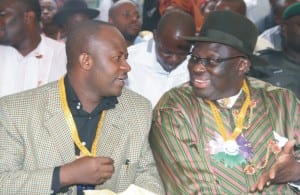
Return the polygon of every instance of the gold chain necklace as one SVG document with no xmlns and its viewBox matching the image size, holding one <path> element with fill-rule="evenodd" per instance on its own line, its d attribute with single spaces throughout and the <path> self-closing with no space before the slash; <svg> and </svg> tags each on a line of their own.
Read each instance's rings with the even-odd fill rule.
<svg viewBox="0 0 300 195">
<path fill-rule="evenodd" d="M 245 93 L 246 98 L 239 113 L 238 114 L 235 122 L 236 126 L 233 133 L 229 136 L 228 136 L 223 123 L 221 117 L 215 104 L 211 100 L 206 100 L 209 104 L 213 112 L 214 117 L 216 122 L 217 122 L 218 130 L 223 138 L 224 141 L 228 143 L 229 149 L 233 140 L 235 143 L 235 141 L 242 131 L 244 121 L 247 110 L 250 105 L 250 114 L 249 118 L 252 118 L 252 109 L 256 106 L 255 102 L 251 104 L 250 92 L 246 82 L 244 79 L 242 89 Z M 251 160 L 252 152 L 249 152 L 250 148 L 246 150 L 244 148 L 243 152 L 247 152 L 248 157 L 244 158 L 249 163 L 243 168 L 244 173 L 248 175 L 254 175 L 257 171 L 265 168 L 269 161 L 271 153 L 275 154 L 275 159 L 281 150 L 274 140 L 270 140 L 268 143 L 265 159 L 262 164 L 256 164 Z M 238 164 L 242 164 L 246 161 L 240 161 L 243 163 L 234 163 L 227 159 L 234 158 L 228 153 L 230 155 L 220 157 L 216 153 L 215 157 L 220 160 L 221 159 L 227 165 L 231 166 Z M 247 126 L 250 127 L 250 123 L 248 120 Z M 249 147 L 247 142 L 245 146 Z M 239 158 L 235 158 L 237 160 Z M 235 149 L 235 147 L 232 148 Z"/>
<path fill-rule="evenodd" d="M 247 110 L 251 102 L 250 93 L 249 89 L 245 80 L 243 82 L 242 88 L 245 93 L 246 98 L 238 115 L 235 124 L 235 128 L 233 132 L 230 136 L 228 136 L 223 122 L 216 106 L 212 101 L 208 100 L 205 101 L 209 104 L 214 116 L 216 122 L 218 127 L 218 130 L 223 138 L 225 142 L 229 140 L 236 140 L 236 139 L 240 134 L 242 132 L 244 120 L 246 115 Z"/>
<path fill-rule="evenodd" d="M 71 130 L 73 140 L 78 148 L 79 148 L 81 155 L 82 156 L 96 156 L 97 148 L 97 146 L 101 130 L 103 125 L 105 113 L 107 112 L 103 111 L 102 112 L 101 117 L 98 123 L 95 137 L 93 141 L 92 146 L 91 152 L 84 146 L 80 140 L 77 128 L 76 127 L 76 123 L 75 125 L 74 119 L 68 106 L 66 95 L 64 82 L 64 78 L 61 78 L 59 81 L 59 87 L 60 97 L 62 105 L 62 108 L 68 125 Z"/>
</svg>

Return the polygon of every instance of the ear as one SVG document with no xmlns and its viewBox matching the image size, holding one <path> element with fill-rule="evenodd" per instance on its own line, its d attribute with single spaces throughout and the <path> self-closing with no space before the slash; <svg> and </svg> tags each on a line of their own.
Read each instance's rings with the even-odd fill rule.
<svg viewBox="0 0 300 195">
<path fill-rule="evenodd" d="M 244 59 L 242 58 L 239 60 L 238 71 L 239 76 L 243 76 L 244 75 L 249 71 L 250 67 L 251 64 L 249 59 Z"/>
<path fill-rule="evenodd" d="M 153 38 L 156 43 L 157 41 L 157 30 L 155 28 L 153 31 Z"/>
<path fill-rule="evenodd" d="M 92 60 L 91 56 L 87 53 L 81 53 L 79 57 L 79 63 L 81 68 L 87 71 L 91 69 L 93 64 L 92 65 Z"/>
</svg>

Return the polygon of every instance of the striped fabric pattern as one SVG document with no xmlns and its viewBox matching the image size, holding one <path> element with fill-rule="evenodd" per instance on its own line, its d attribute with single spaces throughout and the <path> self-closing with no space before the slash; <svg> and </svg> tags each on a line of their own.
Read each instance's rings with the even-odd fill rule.
<svg viewBox="0 0 300 195">
<path fill-rule="evenodd" d="M 246 175 L 243 171 L 245 165 L 237 166 L 231 168 L 227 167 L 222 163 L 217 161 L 209 154 L 208 147 L 208 143 L 218 131 L 217 125 L 212 112 L 208 104 L 201 99 L 195 96 L 190 85 L 187 83 L 179 87 L 173 89 L 164 95 L 154 110 L 152 127 L 150 135 L 150 142 L 158 167 L 159 172 L 161 176 L 168 194 L 248 194 L 250 188 L 257 180 L 262 171 L 261 170 L 252 176 Z M 296 98 L 293 93 L 287 90 L 274 87 L 264 82 L 252 78 L 248 78 L 248 82 L 250 86 L 251 98 L 257 103 L 253 110 L 253 117 L 249 118 L 249 109 L 244 124 L 250 122 L 249 128 L 245 128 L 242 133 L 251 144 L 254 154 L 252 159 L 254 163 L 261 164 L 265 161 L 268 140 L 274 139 L 272 131 L 276 131 L 279 135 L 300 141 L 299 133 L 300 131 L 300 103 Z M 236 110 L 240 110 L 241 106 L 246 96 L 242 93 L 232 109 L 218 108 L 226 129 L 228 132 L 232 132 L 235 125 L 233 114 Z M 265 190 L 264 194 L 294 194 L 287 184 L 281 185 L 271 185 Z M 272 153 L 268 166 L 264 169 L 270 168 L 275 159 Z"/>
</svg>

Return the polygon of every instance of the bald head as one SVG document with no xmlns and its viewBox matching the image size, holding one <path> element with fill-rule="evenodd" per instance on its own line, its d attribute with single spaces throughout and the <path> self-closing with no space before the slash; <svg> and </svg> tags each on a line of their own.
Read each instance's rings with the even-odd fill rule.
<svg viewBox="0 0 300 195">
<path fill-rule="evenodd" d="M 178 38 L 181 36 L 179 35 L 184 35 L 188 34 L 190 35 L 194 35 L 195 31 L 195 25 L 193 17 L 189 14 L 183 11 L 178 9 L 174 9 L 174 10 L 167 11 L 161 18 L 157 26 L 156 33 L 158 37 L 162 37 L 163 38 L 172 36 L 174 38 Z"/>
<path fill-rule="evenodd" d="M 137 36 L 141 29 L 141 23 L 139 11 L 137 5 L 133 2 L 129 0 L 120 0 L 113 4 L 109 11 L 109 22 L 116 26 L 120 31 L 123 35 L 127 42 L 127 46 L 132 45 Z"/>
<path fill-rule="evenodd" d="M 157 29 L 154 33 L 154 37 L 156 50 L 156 54 L 157 60 L 165 71 L 170 72 L 175 69 L 185 60 L 187 55 L 189 52 L 191 47 L 191 43 L 185 40 L 180 36 L 194 36 L 196 31 L 195 24 L 192 16 L 182 10 L 174 9 L 175 10 L 170 10 L 165 13 L 160 20 L 158 24 Z"/>
<path fill-rule="evenodd" d="M 88 20 L 79 24 L 71 30 L 66 42 L 66 51 L 68 64 L 67 65 L 67 66 L 68 71 L 73 65 L 77 64 L 78 56 L 82 53 L 89 53 L 92 44 L 93 44 L 101 39 L 101 32 L 106 29 L 109 28 L 115 28 L 114 26 L 108 23 L 101 21 L 92 20 Z"/>
<path fill-rule="evenodd" d="M 120 12 L 120 8 L 123 8 L 121 7 L 127 4 L 130 4 L 137 7 L 136 3 L 130 0 L 120 0 L 118 1 L 117 1 L 110 7 L 109 12 L 109 16 L 110 18 L 114 17 L 117 13 L 119 10 Z"/>
<path fill-rule="evenodd" d="M 245 0 L 219 0 L 216 5 L 215 10 L 218 11 L 225 10 L 229 10 L 240 14 L 244 16 L 246 16 L 246 5 L 244 1 Z"/>
</svg>

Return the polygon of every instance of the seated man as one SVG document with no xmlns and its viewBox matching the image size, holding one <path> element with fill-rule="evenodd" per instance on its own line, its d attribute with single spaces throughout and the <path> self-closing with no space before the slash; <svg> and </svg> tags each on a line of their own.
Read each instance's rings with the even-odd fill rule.
<svg viewBox="0 0 300 195">
<path fill-rule="evenodd" d="M 177 9 L 172 11 L 168 11 L 160 20 L 157 29 L 154 33 L 154 39 L 149 40 L 149 41 L 134 45 L 128 48 L 129 55 L 128 62 L 131 66 L 132 70 L 129 74 L 127 86 L 134 91 L 142 95 L 151 101 L 153 108 L 163 93 L 171 88 L 189 80 L 189 74 L 187 68 L 187 54 L 190 52 L 191 44 L 181 38 L 182 35 L 189 36 L 193 36 L 195 33 L 195 27 L 193 19 L 190 15 L 181 10 Z"/>
<path fill-rule="evenodd" d="M 268 41 L 272 44 L 272 48 L 273 48 L 276 50 L 282 50 L 282 30 L 281 26 L 283 21 L 282 18 L 284 10 L 289 6 L 295 3 L 300 2 L 300 0 L 272 0 L 274 1 L 270 1 L 271 9 L 273 13 L 273 17 L 276 24 L 276 25 L 265 30 L 259 35 L 259 38 L 264 39 Z"/>
<path fill-rule="evenodd" d="M 214 11 L 209 14 L 198 36 L 184 38 L 195 42 L 188 65 L 190 76 L 190 82 L 172 89 L 161 98 L 154 110 L 152 127 L 150 135 L 150 142 L 167 194 L 247 194 L 251 192 L 263 191 L 269 194 L 294 194 L 287 182 L 300 181 L 300 163 L 295 160 L 299 157 L 293 151 L 295 140 L 300 141 L 300 102 L 291 91 L 282 88 L 278 88 L 262 81 L 246 76 L 251 64 L 259 60 L 253 54 L 258 32 L 257 28 L 249 19 L 231 11 Z"/>
<path fill-rule="evenodd" d="M 118 28 L 124 37 L 127 43 L 127 46 L 129 46 L 137 43 L 143 41 L 141 37 L 140 38 L 139 33 L 141 30 L 141 21 L 139 11 L 137 6 L 133 1 L 129 0 L 120 0 L 113 4 L 111 8 L 109 10 L 109 22 L 111 23 Z"/>
<path fill-rule="evenodd" d="M 64 44 L 47 37 L 39 35 L 41 31 L 39 21 L 40 23 L 41 9 L 39 4 L 39 0 L 1 0 L 0 3 L 0 52 L 1 60 L 0 83 L 0 97 L 37 87 L 60 78 L 66 71 L 66 57 Z"/>
<path fill-rule="evenodd" d="M 130 68 L 126 61 L 128 54 L 125 40 L 119 31 L 110 24 L 97 21 L 85 21 L 71 31 L 66 42 L 67 54 L 67 75 L 56 82 L 53 82 L 36 89 L 15 95 L 5 97 L 0 100 L 0 194 L 48 194 L 52 193 L 83 194 L 84 189 L 109 189 L 117 193 L 123 191 L 132 184 L 136 185 L 158 194 L 164 194 L 164 190 L 147 140 L 151 122 L 151 106 L 149 101 L 124 87 L 124 81 Z"/>
<path fill-rule="evenodd" d="M 288 88 L 296 94 L 299 99 L 300 97 L 300 84 L 299 80 L 300 72 L 300 43 L 299 39 L 300 35 L 300 2 L 290 5 L 284 12 L 283 17 L 283 21 L 281 25 L 282 33 L 282 50 L 274 50 L 270 49 L 261 51 L 260 54 L 261 57 L 268 61 L 269 65 L 259 65 L 253 66 L 252 76 L 273 84 L 280 87 Z"/>
</svg>

